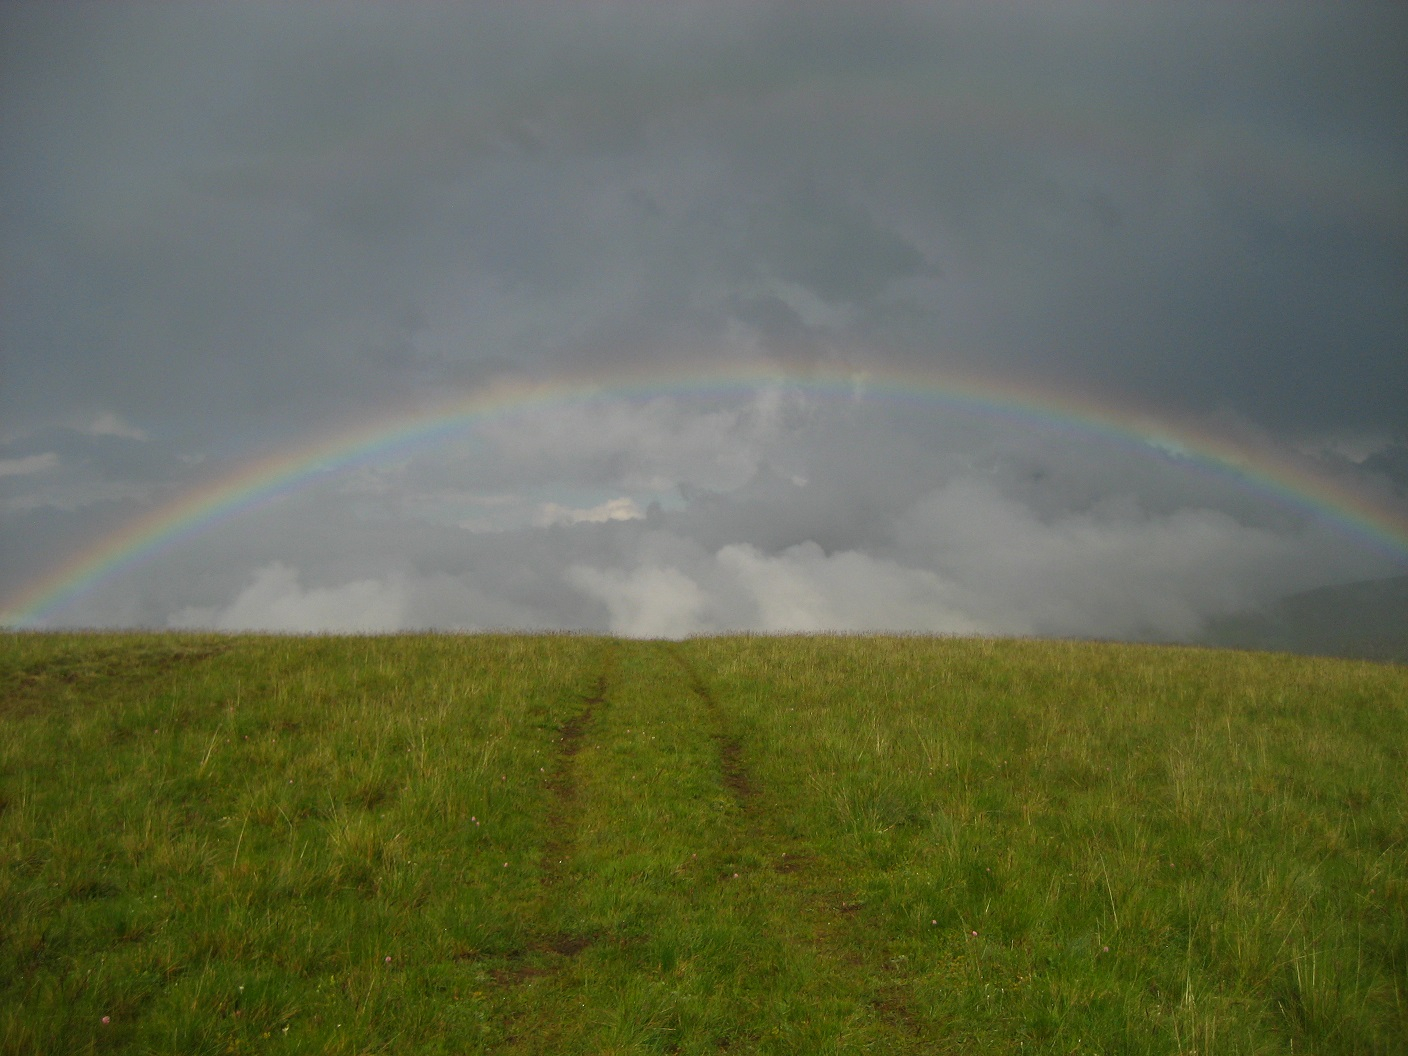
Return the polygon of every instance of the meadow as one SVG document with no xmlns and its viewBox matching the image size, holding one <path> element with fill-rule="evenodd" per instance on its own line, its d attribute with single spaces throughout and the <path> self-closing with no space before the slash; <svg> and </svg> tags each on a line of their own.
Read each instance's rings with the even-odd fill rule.
<svg viewBox="0 0 1408 1056">
<path fill-rule="evenodd" d="M 904 637 L 729 637 L 664 643 L 575 636 L 291 637 L 8 633 L 0 637 L 0 1045 L 5 1053 L 1404 1053 L 1408 1027 L 1408 667 L 1364 662 L 1140 645 Z"/>
</svg>

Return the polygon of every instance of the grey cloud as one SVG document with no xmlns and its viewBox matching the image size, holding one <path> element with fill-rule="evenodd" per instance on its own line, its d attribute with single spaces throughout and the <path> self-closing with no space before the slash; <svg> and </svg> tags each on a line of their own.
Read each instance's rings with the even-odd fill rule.
<svg viewBox="0 0 1408 1056">
<path fill-rule="evenodd" d="M 764 390 L 748 404 L 707 409 L 684 406 L 672 397 L 659 397 L 638 403 L 609 397 L 536 412 L 529 411 L 486 423 L 481 430 L 498 452 L 520 466 L 549 464 L 561 473 L 564 466 L 576 466 L 578 477 L 627 488 L 672 489 L 683 483 L 705 488 L 734 489 L 755 474 L 762 451 L 776 431 L 776 411 Z"/>
<path fill-rule="evenodd" d="M 78 179 L 65 128 L 80 129 L 85 108 L 112 118 L 82 181 L 49 202 L 70 233 L 55 279 L 120 319 L 105 332 L 70 325 L 72 344 L 126 347 L 121 371 L 105 356 L 90 366 L 133 401 L 144 360 L 179 352 L 248 415 L 366 396 L 371 381 L 348 369 L 349 329 L 376 331 L 387 312 L 458 273 L 461 298 L 499 280 L 536 293 L 512 332 L 471 324 L 518 349 L 571 347 L 589 321 L 607 340 L 631 319 L 645 342 L 711 325 L 683 301 L 702 295 L 725 313 L 730 297 L 752 296 L 760 267 L 831 300 L 867 301 L 932 260 L 958 287 L 983 287 L 980 303 L 947 292 L 910 342 L 970 344 L 1008 369 L 1046 370 L 1043 360 L 1205 406 L 1230 399 L 1277 423 L 1352 414 L 1402 429 L 1401 411 L 1350 372 L 1320 369 L 1326 342 L 1381 374 L 1401 359 L 1403 262 L 1396 240 L 1363 230 L 1347 260 L 1316 233 L 1317 201 L 1294 198 L 1279 211 L 1195 154 L 1203 125 L 1215 150 L 1228 120 L 1288 148 L 1288 176 L 1318 148 L 1279 93 L 1300 73 L 1356 68 L 1355 84 L 1380 88 L 1312 92 L 1315 106 L 1343 117 L 1329 145 L 1376 153 L 1395 139 L 1365 116 L 1395 75 L 1383 41 L 1405 28 L 1378 15 L 1374 40 L 1318 16 L 1084 12 L 1056 18 L 1029 7 L 948 13 L 782 7 L 751 19 L 684 5 L 627 22 L 562 9 L 540 18 L 419 8 L 402 18 L 192 14 L 121 18 L 107 38 L 78 22 L 77 45 L 96 71 L 71 83 L 46 80 L 38 119 L 7 93 L 32 135 L 59 136 L 54 162 Z M 191 93 L 182 54 L 196 54 L 218 30 L 224 51 Z M 882 311 L 847 339 L 895 332 Z M 687 191 L 662 210 L 661 176 Z M 1268 357 L 1293 364 L 1266 387 Z M 1163 136 L 1168 157 L 1138 156 Z M 1381 159 L 1375 167 L 1402 185 L 1403 172 Z M 126 224 L 93 223 L 94 213 L 126 216 Z M 1316 379 L 1321 399 L 1299 396 Z M 51 314 L 29 324 L 53 332 Z M 1205 62 L 1179 64 L 1180 48 Z"/>
<path fill-rule="evenodd" d="M 761 212 L 752 226 L 759 261 L 782 277 L 815 291 L 824 300 L 853 302 L 870 300 L 883 291 L 890 282 L 916 273 L 925 262 L 923 254 L 900 236 L 877 225 L 862 209 L 849 202 L 828 203 L 819 199 L 816 188 L 804 185 L 789 199 Z"/>
<path fill-rule="evenodd" d="M 1113 637 L 1129 635 L 1176 639 L 1193 637 L 1210 615 L 1221 615 L 1261 602 L 1267 581 L 1282 582 L 1295 571 L 1296 542 L 1262 529 L 1250 528 L 1217 511 L 1184 509 L 1168 515 L 1149 516 L 1129 502 L 1112 502 L 1104 508 L 1042 521 L 1028 509 L 985 484 L 959 480 L 928 497 L 906 514 L 900 529 L 902 552 L 920 555 L 965 585 L 973 612 L 1012 633 Z"/>
<path fill-rule="evenodd" d="M 1385 447 L 1367 456 L 1360 465 L 1365 470 L 1380 476 L 1389 482 L 1400 497 L 1408 498 L 1408 444 L 1400 443 Z"/>
</svg>

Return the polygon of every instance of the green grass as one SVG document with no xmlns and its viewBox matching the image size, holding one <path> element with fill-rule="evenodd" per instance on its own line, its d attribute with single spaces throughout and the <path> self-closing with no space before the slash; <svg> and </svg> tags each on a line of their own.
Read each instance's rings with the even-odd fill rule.
<svg viewBox="0 0 1408 1056">
<path fill-rule="evenodd" d="M 1401 1053 L 1408 1024 L 1408 668 L 1366 663 L 1187 649 L 1043 642 L 861 637 L 725 638 L 668 643 L 567 636 L 329 638 L 10 634 L 0 637 L 0 1044 L 3 1052 L 604 1053 Z"/>
</svg>

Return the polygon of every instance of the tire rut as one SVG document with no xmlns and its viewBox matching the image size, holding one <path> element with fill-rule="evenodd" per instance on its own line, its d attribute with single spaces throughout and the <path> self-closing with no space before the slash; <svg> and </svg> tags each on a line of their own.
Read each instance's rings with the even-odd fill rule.
<svg viewBox="0 0 1408 1056">
<path fill-rule="evenodd" d="M 693 666 L 681 653 L 678 646 L 672 644 L 668 649 L 668 655 L 681 670 L 692 691 L 704 705 L 713 727 L 712 736 L 719 750 L 723 783 L 744 815 L 748 814 L 756 794 L 756 786 L 750 775 L 743 758 L 741 741 L 729 728 L 727 718 L 708 686 Z"/>
<path fill-rule="evenodd" d="M 529 928 L 524 944 L 503 954 L 487 972 L 496 984 L 510 991 L 526 983 L 552 976 L 598 940 L 599 936 L 558 930 L 546 923 L 553 917 L 547 908 L 551 901 L 563 897 L 558 888 L 569 879 L 565 868 L 574 851 L 579 823 L 579 789 L 575 762 L 584 740 L 608 702 L 614 678 L 617 644 L 610 641 L 604 648 L 601 669 L 589 692 L 579 696 L 582 708 L 557 729 L 555 760 L 544 786 L 548 794 L 547 827 L 540 863 L 540 904 L 535 913 L 538 922 Z M 512 1048 L 516 1042 L 513 1024 L 523 1013 L 511 1013 L 504 1043 Z"/>
<path fill-rule="evenodd" d="M 731 728 L 728 717 L 706 682 L 675 643 L 667 646 L 670 657 L 683 673 L 693 693 L 701 700 L 710 718 L 719 752 L 723 781 L 740 810 L 744 837 L 763 845 L 777 847 L 779 853 L 772 855 L 772 871 L 798 906 L 814 921 L 806 938 L 818 953 L 830 960 L 864 968 L 868 979 L 887 981 L 872 988 L 868 1003 L 874 1015 L 900 1034 L 912 1039 L 924 1036 L 925 1027 L 914 1009 L 907 987 L 893 977 L 892 965 L 838 936 L 822 920 L 843 918 L 863 909 L 862 903 L 852 901 L 832 885 L 819 885 L 812 874 L 815 860 L 809 850 L 770 825 L 761 805 L 760 788 L 744 762 L 742 741 Z"/>
<path fill-rule="evenodd" d="M 576 770 L 576 758 L 585 735 L 607 702 L 616 660 L 616 644 L 611 642 L 606 648 L 601 670 L 591 692 L 581 697 L 583 708 L 558 729 L 556 761 L 546 783 L 550 798 L 547 816 L 548 833 L 544 841 L 541 863 L 541 878 L 544 886 L 552 886 L 560 880 L 563 866 L 569 857 L 576 840 L 578 785 Z"/>
</svg>

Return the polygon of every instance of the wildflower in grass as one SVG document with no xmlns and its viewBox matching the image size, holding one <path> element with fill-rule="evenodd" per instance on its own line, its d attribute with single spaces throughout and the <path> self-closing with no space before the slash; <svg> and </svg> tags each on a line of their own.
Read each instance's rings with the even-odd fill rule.
<svg viewBox="0 0 1408 1056">
<path fill-rule="evenodd" d="M 391 963 L 392 959 L 391 955 L 386 955 L 384 959 L 384 963 L 389 964 Z"/>
<path fill-rule="evenodd" d="M 109 1015 L 104 1015 L 101 1020 L 103 1025 L 109 1025 L 111 1021 Z"/>
</svg>

